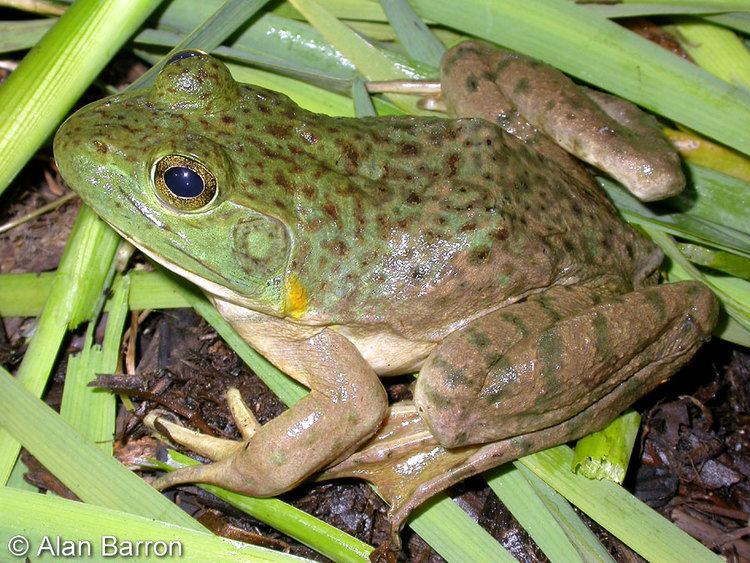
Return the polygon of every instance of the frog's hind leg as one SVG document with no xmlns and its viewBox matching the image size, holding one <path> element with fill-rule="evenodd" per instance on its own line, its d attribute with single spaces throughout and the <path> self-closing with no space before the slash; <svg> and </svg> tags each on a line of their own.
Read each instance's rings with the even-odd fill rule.
<svg viewBox="0 0 750 563">
<path fill-rule="evenodd" d="M 689 359 L 711 332 L 717 318 L 717 303 L 712 293 L 700 282 L 682 282 L 652 287 L 621 295 L 585 287 L 569 288 L 557 287 L 519 303 L 485 315 L 448 337 L 425 362 L 417 382 L 414 399 L 421 415 L 440 444 L 448 448 L 491 442 L 548 428 L 570 419 L 613 392 L 627 389 L 631 403 L 668 377 Z"/>
</svg>

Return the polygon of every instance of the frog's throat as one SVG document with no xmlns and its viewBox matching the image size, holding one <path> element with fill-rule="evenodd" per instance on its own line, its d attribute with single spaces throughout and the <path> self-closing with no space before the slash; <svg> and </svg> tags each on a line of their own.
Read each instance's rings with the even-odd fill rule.
<svg viewBox="0 0 750 563">
<path fill-rule="evenodd" d="M 227 281 L 227 286 L 209 280 L 179 266 L 153 251 L 144 243 L 128 235 L 116 227 L 110 225 L 122 237 L 145 254 L 155 262 L 163 266 L 181 277 L 186 279 L 211 295 L 247 308 L 260 312 L 280 317 L 283 313 L 281 307 L 273 309 L 237 292 L 228 287 L 229 281 L 226 277 L 211 269 L 205 268 L 219 278 Z M 193 258 L 176 248 L 192 261 Z"/>
</svg>

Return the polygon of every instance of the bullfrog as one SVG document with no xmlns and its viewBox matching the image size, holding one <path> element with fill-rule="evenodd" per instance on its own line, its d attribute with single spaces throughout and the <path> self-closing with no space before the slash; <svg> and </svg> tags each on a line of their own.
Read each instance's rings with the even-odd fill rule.
<svg viewBox="0 0 750 563">
<path fill-rule="evenodd" d="M 465 475 L 542 448 L 574 439 L 603 425 L 682 366 L 710 335 L 718 314 L 715 296 L 699 281 L 656 285 L 662 252 L 624 222 L 593 180 L 534 133 L 532 143 L 483 118 L 395 117 L 357 119 L 311 114 L 282 94 L 234 81 L 223 62 L 192 50 L 173 56 L 148 89 L 115 95 L 80 109 L 61 126 L 54 140 L 55 157 L 64 180 L 109 224 L 154 260 L 198 285 L 240 335 L 271 362 L 310 389 L 309 395 L 270 422 L 260 425 L 235 391 L 227 396 L 243 439 L 235 441 L 206 437 L 154 416 L 149 423 L 214 462 L 166 474 L 155 483 L 160 488 L 187 482 L 210 483 L 253 496 L 272 496 L 288 490 L 322 469 L 359 474 L 351 461 L 388 457 L 380 447 L 396 427 L 417 429 L 420 457 L 401 439 L 388 500 L 394 504 L 393 520 L 399 523 L 416 503 Z M 418 373 L 407 425 L 389 406 L 381 377 Z M 443 92 L 476 90 L 462 73 L 443 83 Z M 450 51 L 446 57 L 455 67 L 462 59 Z"/>
</svg>

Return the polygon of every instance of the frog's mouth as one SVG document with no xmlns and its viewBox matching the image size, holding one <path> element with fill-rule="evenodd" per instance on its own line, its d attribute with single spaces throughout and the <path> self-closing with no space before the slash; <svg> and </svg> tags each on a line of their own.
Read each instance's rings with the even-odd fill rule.
<svg viewBox="0 0 750 563">
<path fill-rule="evenodd" d="M 185 263 L 196 265 L 196 270 L 203 270 L 206 274 L 199 274 L 187 269 L 168 259 L 161 253 L 155 250 L 148 244 L 124 232 L 119 228 L 108 221 L 111 227 L 123 238 L 139 249 L 153 261 L 181 277 L 186 279 L 209 294 L 233 303 L 271 314 L 278 314 L 278 311 L 263 311 L 264 307 L 231 288 L 233 284 L 232 280 L 205 264 L 198 262 L 193 256 L 176 246 L 170 244 L 170 249 L 180 254 Z M 151 218 L 143 214 L 158 230 L 160 226 Z"/>
</svg>

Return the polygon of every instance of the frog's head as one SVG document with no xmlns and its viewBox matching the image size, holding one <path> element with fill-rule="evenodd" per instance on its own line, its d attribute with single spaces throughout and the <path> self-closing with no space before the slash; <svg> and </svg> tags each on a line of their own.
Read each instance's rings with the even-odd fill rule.
<svg viewBox="0 0 750 563">
<path fill-rule="evenodd" d="M 54 140 L 55 157 L 65 181 L 109 224 L 157 261 L 219 297 L 270 314 L 282 313 L 284 277 L 291 241 L 285 218 L 248 203 L 247 191 L 241 185 L 242 166 L 231 133 L 243 93 L 222 63 L 203 53 L 192 51 L 178 53 L 166 64 L 149 90 L 129 92 L 89 105 L 70 117 L 60 128 Z"/>
</svg>

